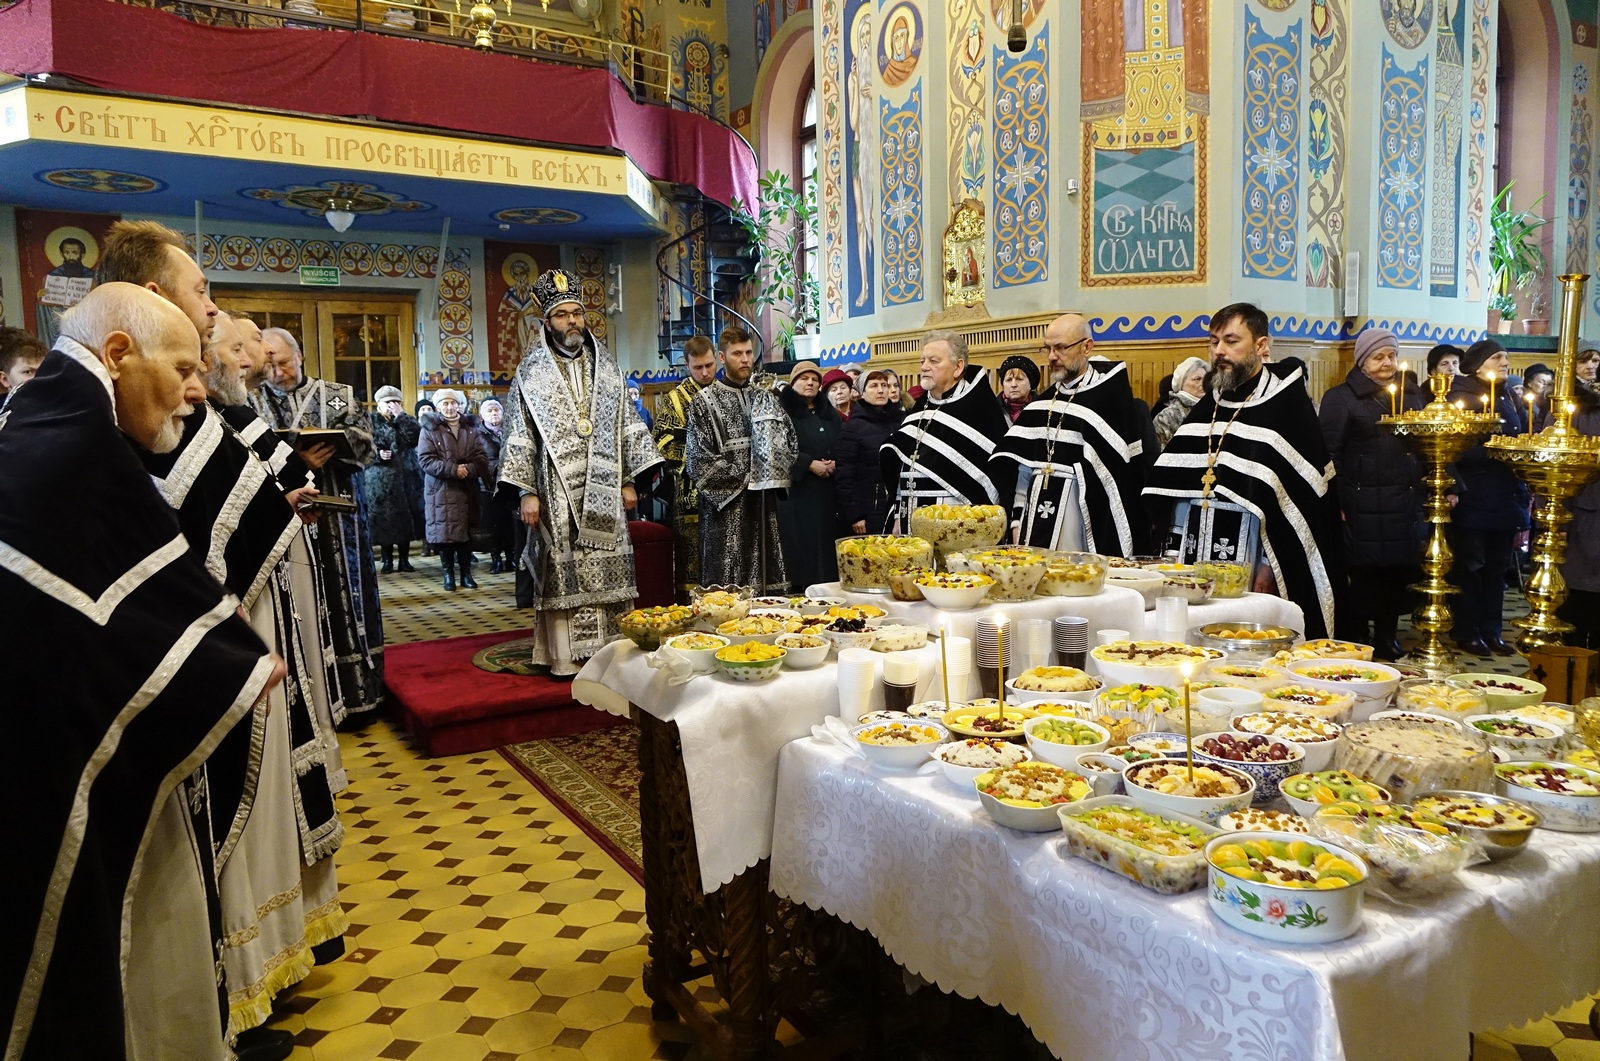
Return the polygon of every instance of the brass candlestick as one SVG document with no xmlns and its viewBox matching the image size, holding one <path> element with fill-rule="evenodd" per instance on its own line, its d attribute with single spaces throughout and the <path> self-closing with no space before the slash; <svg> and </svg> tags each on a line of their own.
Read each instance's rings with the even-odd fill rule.
<svg viewBox="0 0 1600 1061">
<path fill-rule="evenodd" d="M 1434 399 L 1427 407 L 1380 418 L 1379 424 L 1415 446 L 1429 464 L 1427 516 L 1431 531 L 1423 559 L 1424 581 L 1409 587 L 1423 594 L 1426 600 L 1413 614 L 1414 627 L 1423 634 L 1423 644 L 1410 655 L 1425 676 L 1437 678 L 1456 673 L 1455 652 L 1447 646 L 1442 634 L 1451 627 L 1452 619 L 1446 598 L 1458 590 L 1446 581 L 1453 557 L 1444 531 L 1452 516 L 1447 494 L 1454 479 L 1445 469 L 1481 436 L 1492 432 L 1498 419 L 1492 414 L 1469 412 L 1447 400 L 1451 377 L 1440 374 L 1432 376 L 1429 383 Z"/>
<path fill-rule="evenodd" d="M 1535 568 L 1524 586 L 1531 613 L 1512 622 L 1520 631 L 1516 645 L 1525 655 L 1534 649 L 1562 643 L 1562 635 L 1575 628 L 1554 614 L 1567 597 L 1567 587 L 1559 568 L 1567 548 L 1562 528 L 1572 517 L 1567 503 L 1600 472 L 1600 439 L 1581 435 L 1571 428 L 1575 367 L 1584 288 L 1589 274 L 1566 274 L 1559 277 L 1563 289 L 1556 378 L 1550 400 L 1554 417 L 1551 426 L 1536 434 L 1494 437 L 1485 444 L 1492 456 L 1509 464 L 1529 485 L 1535 497 L 1534 516 L 1540 530 L 1534 542 Z"/>
</svg>

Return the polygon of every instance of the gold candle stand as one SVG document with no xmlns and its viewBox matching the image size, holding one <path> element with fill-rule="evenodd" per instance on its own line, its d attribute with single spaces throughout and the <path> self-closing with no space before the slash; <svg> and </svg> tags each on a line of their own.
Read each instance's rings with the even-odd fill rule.
<svg viewBox="0 0 1600 1061">
<path fill-rule="evenodd" d="M 1451 507 L 1446 497 L 1454 479 L 1445 469 L 1481 436 L 1492 432 L 1498 419 L 1492 414 L 1466 411 L 1446 400 L 1451 378 L 1441 374 L 1429 378 L 1434 400 L 1424 408 L 1383 417 L 1377 422 L 1417 448 L 1430 467 L 1425 483 L 1429 490 L 1426 512 L 1431 529 L 1423 560 L 1424 581 L 1408 587 L 1423 594 L 1426 600 L 1413 614 L 1413 624 L 1423 636 L 1423 643 L 1410 654 L 1415 664 L 1427 677 L 1445 677 L 1456 672 L 1455 653 L 1441 636 L 1453 625 L 1447 597 L 1458 590 L 1446 580 L 1453 557 L 1444 531 L 1451 518 Z"/>
<path fill-rule="evenodd" d="M 1563 289 L 1556 378 L 1551 397 L 1553 423 L 1541 433 L 1492 437 L 1485 445 L 1492 456 L 1507 463 L 1529 485 L 1535 497 L 1534 514 L 1538 529 L 1533 552 L 1535 568 L 1523 587 L 1531 613 L 1512 622 L 1520 632 L 1516 645 L 1524 655 L 1540 647 L 1562 644 L 1562 635 L 1575 628 L 1554 614 L 1567 597 L 1567 586 L 1559 568 L 1567 547 L 1562 527 L 1572 518 L 1567 503 L 1600 472 L 1600 439 L 1579 434 L 1571 428 L 1576 357 L 1584 287 L 1589 274 L 1565 274 L 1558 277 Z"/>
</svg>

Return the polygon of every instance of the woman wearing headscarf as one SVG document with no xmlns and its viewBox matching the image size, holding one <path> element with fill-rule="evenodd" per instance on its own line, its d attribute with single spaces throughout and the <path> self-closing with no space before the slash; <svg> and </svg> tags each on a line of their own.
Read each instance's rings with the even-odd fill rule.
<svg viewBox="0 0 1600 1061">
<path fill-rule="evenodd" d="M 793 424 L 797 442 L 797 455 L 790 470 L 788 495 L 778 504 L 778 521 L 785 563 L 790 578 L 797 591 L 814 584 L 833 581 L 837 576 L 834 542 L 839 533 L 834 460 L 835 444 L 842 425 L 834 404 L 820 394 L 823 377 L 814 362 L 800 361 L 789 374 L 790 385 L 779 392 L 779 401 Z M 849 383 L 847 374 L 834 370 L 836 374 Z"/>
<path fill-rule="evenodd" d="M 479 527 L 474 529 L 474 544 L 490 554 L 492 575 L 513 568 L 513 515 L 510 507 L 495 500 L 495 490 L 501 468 L 503 439 L 502 431 L 503 407 L 499 399 L 489 398 L 480 403 L 477 429 L 489 464 L 490 474 L 479 481 Z"/>
<path fill-rule="evenodd" d="M 1568 597 L 1557 611 L 1558 617 L 1574 624 L 1576 629 L 1564 637 L 1568 646 L 1600 649 L 1600 479 L 1589 483 L 1570 503 L 1573 519 L 1566 529 L 1567 551 L 1561 568 L 1568 587 Z M 1572 421 L 1573 428 L 1581 434 L 1592 437 L 1600 435 L 1600 394 L 1590 387 L 1576 386 L 1572 395 L 1576 409 Z"/>
<path fill-rule="evenodd" d="M 1516 650 L 1504 640 L 1502 610 L 1507 572 L 1512 568 L 1515 538 L 1529 527 L 1530 490 L 1509 465 L 1492 457 L 1481 440 L 1458 458 L 1454 466 L 1460 489 L 1451 524 L 1454 560 L 1450 578 L 1460 589 L 1453 603 L 1453 636 L 1461 650 L 1478 655 L 1513 655 Z M 1518 435 L 1526 431 L 1526 413 L 1508 393 L 1503 383 L 1509 371 L 1509 360 L 1501 344 L 1487 338 L 1471 345 L 1461 357 L 1461 373 L 1455 376 L 1449 398 L 1476 412 L 1488 409 L 1490 390 L 1494 392 L 1493 411 L 1500 417 L 1496 434 Z"/>
<path fill-rule="evenodd" d="M 1024 408 L 1032 401 L 1040 380 L 1040 372 L 1036 364 L 1026 357 L 1014 354 L 1003 361 L 999 372 L 1000 392 L 999 401 L 1008 425 L 1014 424 L 1021 415 Z"/>
<path fill-rule="evenodd" d="M 1159 447 L 1163 449 L 1205 392 L 1205 380 L 1209 365 L 1203 358 L 1190 357 L 1181 361 L 1170 377 L 1170 388 L 1159 400 L 1153 415 L 1154 430 Z"/>
<path fill-rule="evenodd" d="M 478 588 L 471 575 L 470 528 L 477 517 L 478 481 L 490 476 L 489 462 L 477 430 L 478 418 L 465 412 L 465 398 L 457 391 L 446 388 L 435 392 L 436 413 L 423 413 L 417 458 L 426 477 L 425 498 L 427 541 L 434 546 L 441 559 L 444 588 L 455 591 L 454 565 L 459 562 L 462 588 Z"/>
<path fill-rule="evenodd" d="M 905 411 L 892 397 L 894 389 L 889 369 L 869 369 L 862 377 L 862 394 L 851 419 L 843 425 L 834 448 L 840 521 L 854 534 L 881 533 L 890 517 L 890 497 L 881 480 L 879 450 L 898 427 Z"/>
<path fill-rule="evenodd" d="M 1355 364 L 1343 382 L 1329 389 L 1323 397 L 1318 415 L 1328 452 L 1336 467 L 1349 593 L 1346 605 L 1336 608 L 1340 638 L 1374 646 L 1377 660 L 1396 660 L 1403 652 L 1397 638 L 1399 616 L 1413 607 L 1409 585 L 1419 579 L 1424 536 L 1422 476 L 1425 472 L 1413 450 L 1377 421 L 1393 409 L 1421 409 L 1429 399 L 1408 371 L 1402 380 L 1397 364 L 1398 344 L 1391 330 L 1371 326 L 1358 335 L 1355 346 Z M 1391 402 L 1390 386 L 1397 390 Z"/>
<path fill-rule="evenodd" d="M 385 385 L 374 394 L 378 409 L 370 414 L 376 459 L 362 477 L 368 508 L 368 521 L 373 543 L 380 548 L 382 559 L 380 574 L 395 572 L 395 550 L 399 552 L 398 571 L 414 572 L 409 559 L 409 543 L 417 537 L 420 523 L 415 514 L 421 505 L 421 474 L 415 457 L 420 428 L 418 422 L 403 411 L 403 396 L 398 388 Z"/>
</svg>

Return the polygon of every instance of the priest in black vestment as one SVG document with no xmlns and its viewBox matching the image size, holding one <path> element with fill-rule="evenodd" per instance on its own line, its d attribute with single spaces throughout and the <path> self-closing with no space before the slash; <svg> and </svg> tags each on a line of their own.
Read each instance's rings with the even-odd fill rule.
<svg viewBox="0 0 1600 1061">
<path fill-rule="evenodd" d="M 1334 469 L 1321 434 L 1316 410 L 1306 389 L 1304 365 L 1297 359 L 1268 363 L 1270 344 L 1267 317 L 1258 307 L 1240 302 L 1218 311 L 1211 320 L 1212 367 L 1206 393 L 1193 408 L 1149 473 L 1145 493 L 1148 506 L 1171 504 L 1167 548 L 1178 551 L 1183 561 L 1216 560 L 1258 564 L 1257 587 L 1266 588 L 1274 581 L 1280 594 L 1302 608 L 1307 639 L 1329 637 L 1334 628 L 1333 588 L 1339 565 L 1337 498 L 1332 488 Z"/>
<path fill-rule="evenodd" d="M 1150 418 L 1135 401 L 1124 364 L 1091 357 L 1094 341 L 1087 321 L 1079 314 L 1064 314 L 1046 328 L 1044 348 L 1051 384 L 1024 408 L 991 457 L 997 481 L 1017 483 L 1011 516 L 1022 543 L 1048 549 L 1085 550 L 1122 557 L 1146 552 L 1147 524 L 1140 494 L 1143 484 L 1143 435 Z"/>
<path fill-rule="evenodd" d="M 27 754 L 27 767 L 4 771 L 0 791 L 9 856 L 0 887 L 0 1021 L 7 1057 L 23 1059 L 221 1057 L 222 1031 L 201 881 L 202 818 L 191 814 L 187 780 L 283 671 L 191 548 L 140 461 L 139 451 L 167 452 L 180 442 L 183 416 L 204 399 L 198 336 L 180 310 L 131 284 L 98 287 L 62 318 L 59 346 L 0 418 L 0 642 L 27 664 L 7 671 L 4 701 L 11 742 Z"/>
</svg>

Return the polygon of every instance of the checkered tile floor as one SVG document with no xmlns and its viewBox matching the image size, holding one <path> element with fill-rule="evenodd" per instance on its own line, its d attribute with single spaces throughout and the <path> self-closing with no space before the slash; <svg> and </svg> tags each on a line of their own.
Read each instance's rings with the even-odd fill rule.
<svg viewBox="0 0 1600 1061">
<path fill-rule="evenodd" d="M 678 1023 L 652 1023 L 639 979 L 645 958 L 642 890 L 632 878 L 496 753 L 427 759 L 386 720 L 341 737 L 351 787 L 338 800 L 349 838 L 337 856 L 342 897 L 351 923 L 347 954 L 280 996 L 275 1024 L 297 1036 L 293 1061 L 366 1061 L 375 1057 L 422 1061 L 697 1061 L 702 1055 Z M 392 642 L 527 627 L 532 614 L 512 607 L 511 576 L 478 576 L 482 589 L 448 594 L 437 585 L 437 561 L 424 557 L 416 574 L 383 576 L 386 617 Z M 1600 1045 L 1587 1028 L 1588 1002 L 1526 1027 L 1478 1036 L 1471 1061 L 1600 1061 Z M 921 1054 L 928 1061 L 954 1061 L 947 1051 Z"/>
</svg>

